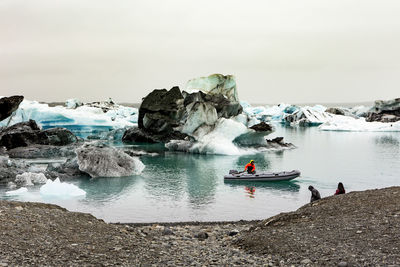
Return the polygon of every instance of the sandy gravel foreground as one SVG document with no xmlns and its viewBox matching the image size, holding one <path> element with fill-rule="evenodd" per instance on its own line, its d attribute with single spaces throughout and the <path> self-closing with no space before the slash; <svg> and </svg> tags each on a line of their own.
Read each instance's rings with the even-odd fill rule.
<svg viewBox="0 0 400 267">
<path fill-rule="evenodd" d="M 345 195 L 326 198 L 311 205 L 307 205 L 294 212 L 281 214 L 263 221 L 214 223 L 162 224 L 141 225 L 129 224 L 108 224 L 88 214 L 70 212 L 54 205 L 31 203 L 0 201 L 0 266 L 30 266 L 34 265 L 61 266 L 108 266 L 112 265 L 127 266 L 196 266 L 205 265 L 288 266 L 356 266 L 379 265 L 383 266 L 400 265 L 400 186 L 384 189 L 350 193 Z"/>
</svg>

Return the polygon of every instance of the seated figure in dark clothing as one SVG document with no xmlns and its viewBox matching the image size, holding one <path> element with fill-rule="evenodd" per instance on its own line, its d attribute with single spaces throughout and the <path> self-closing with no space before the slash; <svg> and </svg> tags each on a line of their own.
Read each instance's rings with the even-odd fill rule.
<svg viewBox="0 0 400 267">
<path fill-rule="evenodd" d="M 311 201 L 309 202 L 313 202 L 317 200 L 321 199 L 321 197 L 319 191 L 312 186 L 311 185 L 307 188 L 311 191 Z"/>
</svg>

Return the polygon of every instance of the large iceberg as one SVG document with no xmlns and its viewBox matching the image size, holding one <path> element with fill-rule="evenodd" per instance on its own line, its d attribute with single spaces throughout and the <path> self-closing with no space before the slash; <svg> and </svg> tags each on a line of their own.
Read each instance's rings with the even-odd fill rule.
<svg viewBox="0 0 400 267">
<path fill-rule="evenodd" d="M 358 118 L 358 119 L 351 117 L 338 115 L 323 124 L 319 126 L 319 129 L 325 131 L 353 131 L 376 132 L 400 132 L 400 121 L 392 123 L 372 122 L 368 122 L 363 118 Z"/>
<path fill-rule="evenodd" d="M 58 127 L 67 128 L 76 134 L 83 133 L 92 133 L 98 131 L 106 131 L 121 128 L 134 126 L 137 122 L 137 118 L 138 109 L 114 104 L 110 104 L 105 108 L 100 105 L 96 105 L 90 104 L 80 105 L 78 100 L 68 100 L 66 104 L 68 107 L 60 106 L 51 107 L 47 104 L 40 103 L 36 101 L 23 100 L 19 107 L 9 119 L 0 122 L 0 126 L 5 126 L 27 121 L 34 120 L 44 129 Z"/>
<path fill-rule="evenodd" d="M 59 178 L 58 178 L 53 181 L 49 179 L 47 181 L 40 189 L 40 194 L 44 196 L 63 198 L 75 197 L 84 196 L 86 195 L 86 192 L 75 185 L 68 183 L 64 182 L 60 182 Z"/>
</svg>

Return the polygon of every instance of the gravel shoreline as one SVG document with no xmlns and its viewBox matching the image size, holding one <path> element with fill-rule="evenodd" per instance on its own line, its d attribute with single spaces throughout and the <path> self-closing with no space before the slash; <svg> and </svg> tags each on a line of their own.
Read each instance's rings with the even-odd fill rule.
<svg viewBox="0 0 400 267">
<path fill-rule="evenodd" d="M 205 265 L 230 266 L 235 265 L 260 266 L 387 266 L 400 264 L 400 186 L 382 189 L 348 193 L 344 195 L 325 198 L 312 204 L 308 204 L 293 212 L 283 213 L 268 219 L 259 221 L 215 222 L 156 223 L 148 224 L 108 224 L 88 214 L 72 212 L 54 205 L 22 202 L 0 201 L 0 229 L 1 235 L 0 266 L 109 266 L 113 265 L 128 266 L 201 266 Z"/>
</svg>

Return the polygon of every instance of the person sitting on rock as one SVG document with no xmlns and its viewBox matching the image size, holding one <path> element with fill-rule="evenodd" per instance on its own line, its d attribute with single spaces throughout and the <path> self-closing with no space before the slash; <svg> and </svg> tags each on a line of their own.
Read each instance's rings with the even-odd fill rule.
<svg viewBox="0 0 400 267">
<path fill-rule="evenodd" d="M 250 174 L 254 174 L 255 172 L 255 167 L 254 160 L 251 160 L 245 167 L 244 171 L 248 170 L 246 171 Z"/>
<path fill-rule="evenodd" d="M 334 195 L 345 194 L 345 190 L 343 184 L 340 182 L 339 181 L 338 187 Z"/>
<path fill-rule="evenodd" d="M 321 199 L 321 197 L 319 191 L 312 186 L 311 185 L 307 188 L 311 191 L 311 201 L 309 202 L 313 202 L 317 200 Z"/>
</svg>

